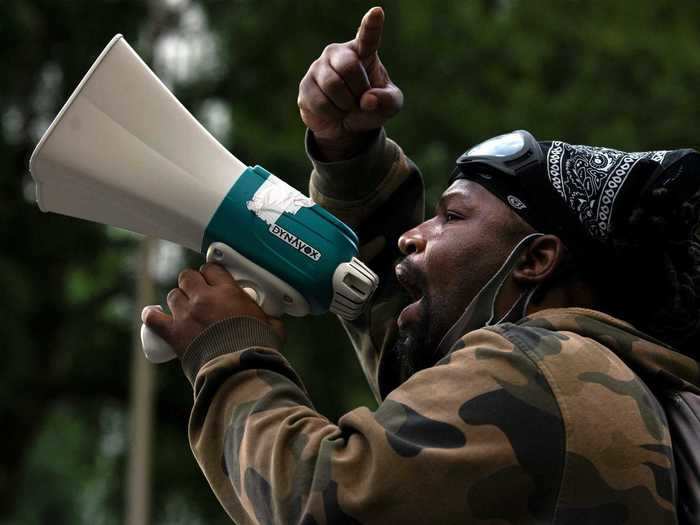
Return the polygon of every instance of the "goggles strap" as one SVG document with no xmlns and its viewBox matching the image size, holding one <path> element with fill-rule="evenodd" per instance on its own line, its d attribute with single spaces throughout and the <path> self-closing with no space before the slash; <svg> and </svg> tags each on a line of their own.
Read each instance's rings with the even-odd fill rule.
<svg viewBox="0 0 700 525">
<path fill-rule="evenodd" d="M 493 313 L 491 319 L 487 322 L 485 326 L 489 326 L 506 322 L 515 322 L 526 316 L 527 309 L 532 298 L 538 289 L 540 284 L 537 285 L 533 286 L 528 290 L 522 292 L 518 299 L 513 304 L 506 314 L 500 319 L 494 322 L 493 321 Z M 492 309 L 495 309 L 495 300 L 498 296 L 498 293 L 494 298 Z"/>
<path fill-rule="evenodd" d="M 522 293 L 507 313 L 496 323 L 492 323 L 495 316 L 495 302 L 502 287 L 517 263 L 519 257 L 534 239 L 544 235 L 540 233 L 532 233 L 520 240 L 510 253 L 501 266 L 485 285 L 481 289 L 467 306 L 464 312 L 446 333 L 441 340 L 436 351 L 438 356 L 445 356 L 457 340 L 467 333 L 485 326 L 507 321 L 514 320 L 517 313 L 524 314 L 537 287 Z"/>
</svg>

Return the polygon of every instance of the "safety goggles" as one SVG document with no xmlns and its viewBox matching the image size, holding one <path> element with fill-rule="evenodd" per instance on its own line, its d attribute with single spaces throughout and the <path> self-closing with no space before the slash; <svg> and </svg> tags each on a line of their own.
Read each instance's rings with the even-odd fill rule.
<svg viewBox="0 0 700 525">
<path fill-rule="evenodd" d="M 460 178 L 460 174 L 467 175 L 477 173 L 491 175 L 505 175 L 516 177 L 529 168 L 543 161 L 543 153 L 536 139 L 526 130 L 517 130 L 512 132 L 491 138 L 473 147 L 460 156 L 456 162 L 457 166 L 452 179 Z"/>
</svg>

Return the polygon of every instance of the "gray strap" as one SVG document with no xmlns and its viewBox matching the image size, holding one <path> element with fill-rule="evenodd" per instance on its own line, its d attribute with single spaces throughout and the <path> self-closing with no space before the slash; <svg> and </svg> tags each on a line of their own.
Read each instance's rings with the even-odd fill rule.
<svg viewBox="0 0 700 525">
<path fill-rule="evenodd" d="M 481 289 L 467 307 L 462 315 L 452 326 L 443 337 L 437 348 L 437 356 L 445 356 L 458 339 L 467 333 L 491 324 L 495 315 L 495 301 L 503 285 L 517 263 L 519 257 L 534 239 L 544 235 L 541 233 L 531 233 L 518 242 L 499 269 Z M 534 292 L 534 288 L 521 296 L 501 321 L 511 316 L 519 304 L 526 306 Z"/>
</svg>

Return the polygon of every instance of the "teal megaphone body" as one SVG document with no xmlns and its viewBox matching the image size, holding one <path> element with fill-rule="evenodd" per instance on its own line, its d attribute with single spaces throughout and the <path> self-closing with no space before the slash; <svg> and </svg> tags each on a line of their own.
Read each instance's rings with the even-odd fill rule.
<svg viewBox="0 0 700 525">
<path fill-rule="evenodd" d="M 359 243 L 354 232 L 337 218 L 260 166 L 248 167 L 219 144 L 180 103 L 120 35 L 115 36 L 100 55 L 39 142 L 30 160 L 30 171 L 35 182 L 37 203 L 44 210 L 120 227 L 149 236 L 166 239 L 207 255 L 207 260 L 223 264 L 270 316 L 302 316 L 330 311 L 348 320 L 359 316 L 378 284 L 378 277 L 356 258 Z M 155 362 L 164 362 L 176 356 L 163 340 L 144 325 L 141 333 L 146 357 Z"/>
</svg>

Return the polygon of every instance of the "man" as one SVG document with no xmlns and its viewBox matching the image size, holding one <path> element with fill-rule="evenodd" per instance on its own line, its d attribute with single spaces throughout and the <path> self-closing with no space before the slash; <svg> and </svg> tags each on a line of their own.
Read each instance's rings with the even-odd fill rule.
<svg viewBox="0 0 700 525">
<path fill-rule="evenodd" d="M 697 155 L 688 150 L 635 154 L 537 141 L 522 130 L 488 141 L 462 156 L 432 218 L 423 222 L 422 182 L 418 171 L 383 131 L 381 126 L 402 107 L 402 96 L 378 58 L 384 12 L 376 7 L 366 14 L 354 41 L 328 46 L 300 83 L 299 108 L 308 129 L 307 148 L 314 163 L 311 197 L 359 231 L 362 257 L 382 276 L 371 308 L 358 321 L 344 324 L 380 405 L 374 413 L 361 407 L 343 416 L 336 426 L 315 412 L 292 368 L 279 352 L 284 334 L 280 321 L 267 318 L 219 265 L 183 272 L 167 299 L 173 316 L 150 309 L 144 321 L 175 347 L 195 391 L 189 438 L 198 462 L 224 508 L 238 523 L 558 523 L 677 523 L 678 516 L 693 510 L 687 482 L 677 488 L 671 431 L 664 410 L 649 388 L 700 393 L 700 367 L 696 361 L 639 332 L 625 321 L 638 321 L 653 329 L 661 319 L 618 293 L 640 273 L 674 305 L 688 317 L 665 341 L 692 348 L 697 332 L 697 308 L 687 313 L 694 260 L 677 263 L 680 256 L 650 253 L 646 260 L 624 265 L 644 245 L 650 226 L 659 229 L 659 240 L 678 230 L 694 236 L 695 207 L 687 201 L 685 230 L 674 222 L 680 193 L 691 196 L 698 187 L 684 173 L 698 166 Z M 606 180 L 579 177 L 604 173 Z M 396 267 L 397 245 L 404 258 Z M 610 313 L 630 314 L 623 322 Z"/>
</svg>

